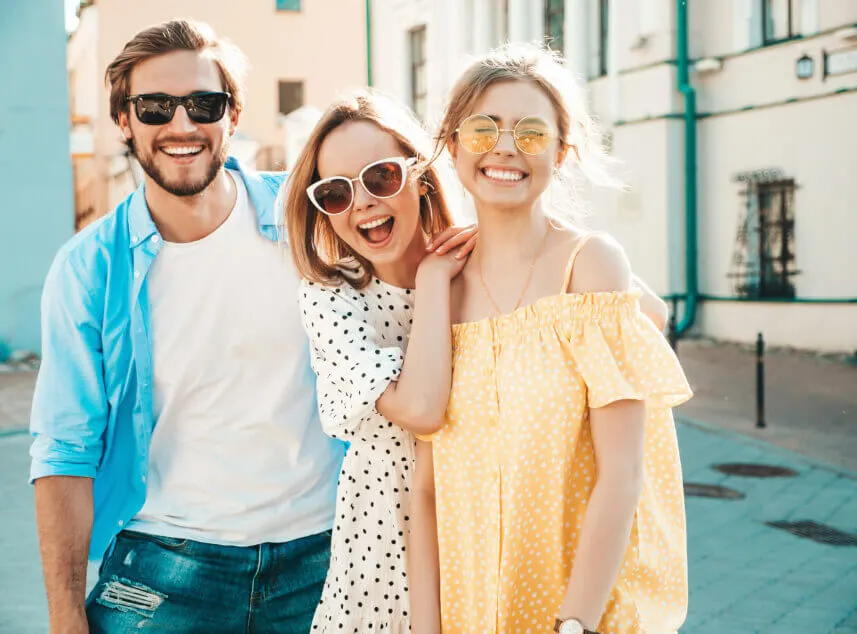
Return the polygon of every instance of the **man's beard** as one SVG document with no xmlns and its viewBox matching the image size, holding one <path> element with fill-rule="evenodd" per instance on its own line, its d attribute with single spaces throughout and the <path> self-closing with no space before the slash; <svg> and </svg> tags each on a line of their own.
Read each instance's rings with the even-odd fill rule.
<svg viewBox="0 0 857 634">
<path fill-rule="evenodd" d="M 217 176 L 224 164 L 228 155 L 228 146 L 224 141 L 219 152 L 213 155 L 207 172 L 203 178 L 195 182 L 191 181 L 173 182 L 168 181 L 164 175 L 155 164 L 155 154 L 161 150 L 156 150 L 152 153 L 144 154 L 135 146 L 134 154 L 144 172 L 159 186 L 168 193 L 180 197 L 194 196 L 205 190 Z M 204 152 L 209 146 L 207 142 L 202 142 Z M 189 145 L 200 142 L 188 140 Z"/>
</svg>

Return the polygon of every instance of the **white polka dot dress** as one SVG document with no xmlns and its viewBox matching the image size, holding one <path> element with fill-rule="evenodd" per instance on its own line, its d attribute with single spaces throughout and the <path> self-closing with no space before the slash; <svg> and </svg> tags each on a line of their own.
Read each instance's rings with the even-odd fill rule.
<svg viewBox="0 0 857 634">
<path fill-rule="evenodd" d="M 375 402 L 400 372 L 413 315 L 413 292 L 373 279 L 367 287 L 359 291 L 346 284 L 332 288 L 304 281 L 299 296 L 305 327 L 310 338 L 312 365 L 318 377 L 317 386 L 320 420 L 327 434 L 350 443 L 338 482 L 336 519 L 332 536 L 330 569 L 312 627 L 312 633 L 407 634 L 410 630 L 408 587 L 405 552 L 408 535 L 410 485 L 414 458 L 414 441 L 412 435 L 383 417 L 375 408 Z"/>
<path fill-rule="evenodd" d="M 684 507 L 680 461 L 670 408 L 690 398 L 691 392 L 676 357 L 654 325 L 640 313 L 637 292 L 552 295 L 504 316 L 453 326 L 453 375 L 450 399 L 442 429 L 432 437 L 441 582 L 442 633 L 544 634 L 551 632 L 566 591 L 585 513 L 596 479 L 596 466 L 588 411 L 622 399 L 645 400 L 647 407 L 644 491 L 636 513 L 624 563 L 598 630 L 603 634 L 674 634 L 685 618 L 688 594 Z"/>
</svg>

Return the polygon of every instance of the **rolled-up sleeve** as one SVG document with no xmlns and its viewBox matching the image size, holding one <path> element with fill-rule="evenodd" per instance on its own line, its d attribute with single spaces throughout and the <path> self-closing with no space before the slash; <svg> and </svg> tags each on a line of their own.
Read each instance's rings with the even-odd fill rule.
<svg viewBox="0 0 857 634">
<path fill-rule="evenodd" d="M 100 309 L 100 304 L 68 257 L 62 254 L 54 261 L 45 283 L 42 299 L 42 360 L 36 384 L 30 422 L 30 429 L 34 439 L 30 452 L 31 458 L 30 482 L 49 476 L 74 476 L 94 478 L 102 456 L 108 411 L 104 382 Z"/>
</svg>

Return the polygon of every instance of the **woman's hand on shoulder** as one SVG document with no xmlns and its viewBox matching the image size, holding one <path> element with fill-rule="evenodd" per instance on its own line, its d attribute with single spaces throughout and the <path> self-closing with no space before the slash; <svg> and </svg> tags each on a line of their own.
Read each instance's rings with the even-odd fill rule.
<svg viewBox="0 0 857 634">
<path fill-rule="evenodd" d="M 465 227 L 451 227 L 433 237 L 427 246 L 428 253 L 420 264 L 418 272 L 418 280 L 426 275 L 437 275 L 443 277 L 446 281 L 450 280 L 460 273 L 476 244 L 477 232 L 475 224 Z"/>
<path fill-rule="evenodd" d="M 425 256 L 418 267 L 417 276 L 417 288 L 421 286 L 421 282 L 430 278 L 442 280 L 444 284 L 448 285 L 450 281 L 460 273 L 467 261 L 467 255 L 460 257 L 455 250 L 444 254 L 430 253 Z"/>
<path fill-rule="evenodd" d="M 478 233 L 476 224 L 472 224 L 467 226 L 456 226 L 450 227 L 432 237 L 427 245 L 427 251 L 431 253 L 436 253 L 442 255 L 451 251 L 455 252 L 462 259 L 467 257 L 475 247 Z"/>
<path fill-rule="evenodd" d="M 623 249 L 615 239 L 605 234 L 597 234 L 589 238 L 578 254 L 573 266 L 573 272 L 569 290 L 575 293 L 623 291 L 631 290 L 633 278 L 629 261 Z"/>
</svg>

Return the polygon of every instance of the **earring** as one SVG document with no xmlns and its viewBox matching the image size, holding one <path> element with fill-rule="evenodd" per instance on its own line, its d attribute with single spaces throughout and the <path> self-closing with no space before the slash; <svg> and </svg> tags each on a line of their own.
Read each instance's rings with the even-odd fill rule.
<svg viewBox="0 0 857 634">
<path fill-rule="evenodd" d="M 430 197 L 427 193 L 422 195 L 426 200 L 428 208 L 428 227 L 426 232 L 431 236 L 433 229 L 434 225 L 433 218 L 433 210 L 431 201 Z"/>
</svg>

